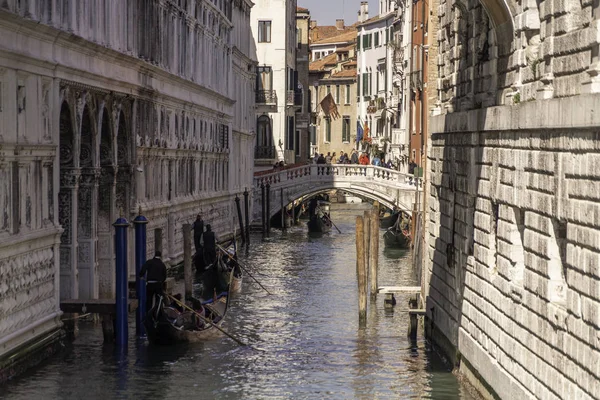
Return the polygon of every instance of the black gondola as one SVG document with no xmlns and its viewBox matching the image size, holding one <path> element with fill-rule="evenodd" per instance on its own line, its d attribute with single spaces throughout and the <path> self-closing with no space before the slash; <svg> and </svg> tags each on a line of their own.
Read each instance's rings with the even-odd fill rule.
<svg viewBox="0 0 600 400">
<path fill-rule="evenodd" d="M 391 213 L 387 213 L 380 217 L 380 228 L 383 229 L 388 229 L 394 226 L 399 217 L 401 213 L 398 211 L 392 211 Z"/>
<path fill-rule="evenodd" d="M 411 239 L 409 229 L 409 218 L 397 218 L 395 224 L 384 233 L 383 237 L 385 246 L 392 248 L 406 249 L 410 247 Z"/>
</svg>

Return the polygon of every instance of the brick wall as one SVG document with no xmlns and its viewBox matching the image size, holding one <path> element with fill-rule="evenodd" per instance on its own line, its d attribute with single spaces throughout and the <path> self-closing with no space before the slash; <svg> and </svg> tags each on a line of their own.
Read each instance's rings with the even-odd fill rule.
<svg viewBox="0 0 600 400">
<path fill-rule="evenodd" d="M 587 95 L 439 115 L 431 120 L 432 139 L 429 160 L 431 177 L 429 207 L 428 255 L 429 295 L 426 308 L 437 332 L 459 355 L 461 369 L 474 371 L 500 398 L 583 399 L 600 398 L 600 136 L 597 129 L 600 124 L 600 96 Z"/>
</svg>

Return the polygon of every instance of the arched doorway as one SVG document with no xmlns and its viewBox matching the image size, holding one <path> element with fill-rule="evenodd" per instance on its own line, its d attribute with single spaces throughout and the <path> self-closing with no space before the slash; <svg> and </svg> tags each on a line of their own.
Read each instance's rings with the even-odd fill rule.
<svg viewBox="0 0 600 400">
<path fill-rule="evenodd" d="M 78 192 L 77 223 L 77 265 L 79 277 L 79 298 L 97 298 L 98 291 L 97 286 L 96 237 L 96 227 L 97 215 L 96 211 L 99 171 L 95 168 L 94 143 L 95 132 L 93 130 L 92 117 L 87 104 L 83 110 L 81 119 L 79 165 L 81 172 L 80 182 Z"/>
<path fill-rule="evenodd" d="M 111 223 L 116 219 L 115 212 L 115 192 L 116 188 L 115 163 L 115 155 L 113 143 L 111 124 L 108 110 L 104 108 L 102 114 L 100 129 L 100 139 L 99 156 L 100 176 L 98 202 L 97 235 L 98 241 L 98 250 L 97 254 L 98 264 L 98 293 L 100 298 L 113 298 L 115 292 L 114 281 L 114 243 Z"/>
<path fill-rule="evenodd" d="M 77 298 L 78 294 L 77 253 L 77 195 L 79 176 L 79 170 L 76 166 L 75 159 L 77 154 L 74 145 L 74 127 L 70 107 L 65 100 L 61 106 L 59 126 L 60 131 L 59 142 L 60 182 L 58 197 L 59 222 L 63 229 L 61 237 L 60 252 L 60 299 Z"/>
<path fill-rule="evenodd" d="M 271 118 L 267 115 L 263 115 L 257 118 L 257 130 L 255 154 L 255 159 L 273 159 L 275 156 L 275 147 L 273 146 L 272 123 Z"/>
</svg>

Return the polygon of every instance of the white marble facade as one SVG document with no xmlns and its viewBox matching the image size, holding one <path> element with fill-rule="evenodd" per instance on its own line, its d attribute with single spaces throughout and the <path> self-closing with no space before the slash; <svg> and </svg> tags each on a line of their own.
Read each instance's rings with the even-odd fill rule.
<svg viewBox="0 0 600 400">
<path fill-rule="evenodd" d="M 253 160 L 255 56 L 250 31 L 250 0 L 101 1 L 35 0 L 26 1 L 0 0 L 0 235 L 0 358 L 20 344 L 59 327 L 59 302 L 61 298 L 109 298 L 114 296 L 113 222 L 120 214 L 132 221 L 140 208 L 148 220 L 148 256 L 159 246 L 171 264 L 182 261 L 182 223 L 191 222 L 200 210 L 219 236 L 229 235 L 237 221 L 233 199 L 251 185 Z M 133 228 L 129 231 L 129 269 L 133 271 Z"/>
</svg>

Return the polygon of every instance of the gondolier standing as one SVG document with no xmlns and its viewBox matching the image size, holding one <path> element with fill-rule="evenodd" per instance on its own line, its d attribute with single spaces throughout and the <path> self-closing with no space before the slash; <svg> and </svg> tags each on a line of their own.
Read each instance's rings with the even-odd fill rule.
<svg viewBox="0 0 600 400">
<path fill-rule="evenodd" d="M 206 227 L 206 231 L 203 233 L 201 243 L 203 247 L 204 251 L 204 262 L 207 267 L 211 264 L 216 260 L 216 237 L 215 233 L 211 229 L 211 225 L 207 223 Z"/>
<path fill-rule="evenodd" d="M 143 265 L 139 275 L 140 279 L 142 279 L 146 276 L 146 306 L 148 312 L 152 308 L 154 301 L 154 296 L 157 294 L 162 294 L 167 275 L 167 271 L 166 266 L 162 260 L 160 251 L 156 251 L 154 258 L 150 259 Z"/>
<path fill-rule="evenodd" d="M 193 224 L 194 238 L 194 242 L 196 253 L 197 254 L 203 254 L 202 249 L 201 242 L 201 238 L 204 231 L 204 222 L 202 219 L 202 214 L 199 213 L 196 219 Z"/>
</svg>

